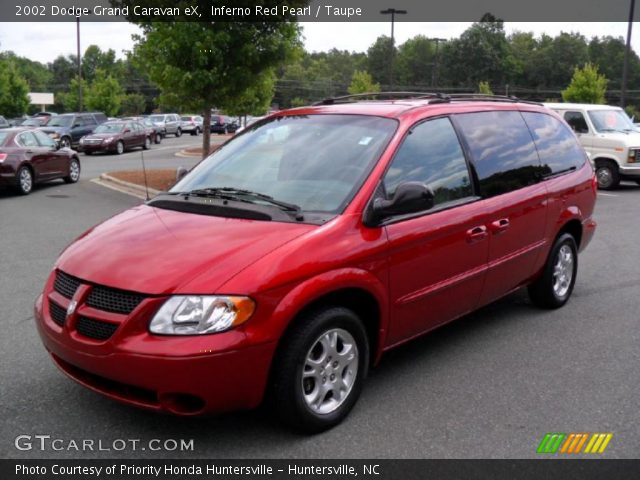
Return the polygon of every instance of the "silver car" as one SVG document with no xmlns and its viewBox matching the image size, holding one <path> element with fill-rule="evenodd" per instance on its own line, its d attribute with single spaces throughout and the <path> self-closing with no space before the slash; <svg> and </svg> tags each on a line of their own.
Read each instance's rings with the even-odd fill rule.
<svg viewBox="0 0 640 480">
<path fill-rule="evenodd" d="M 175 135 L 176 137 L 180 137 L 182 134 L 182 129 L 180 116 L 177 114 L 154 114 L 149 117 L 154 124 L 162 129 L 162 135 L 165 136 L 171 134 Z"/>
<path fill-rule="evenodd" d="M 191 116 L 181 116 L 181 126 L 182 132 L 187 133 L 187 132 L 195 136 L 199 135 L 202 131 L 203 127 L 203 117 L 201 116 L 189 115 Z"/>
</svg>

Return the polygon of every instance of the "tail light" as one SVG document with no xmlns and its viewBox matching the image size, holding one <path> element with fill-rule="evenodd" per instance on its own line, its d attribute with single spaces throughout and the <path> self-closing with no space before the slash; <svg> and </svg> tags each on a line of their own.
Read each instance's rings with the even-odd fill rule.
<svg viewBox="0 0 640 480">
<path fill-rule="evenodd" d="M 9 155 L 2 153 L 0 153 L 0 163 L 4 162 L 4 161 L 7 157 Z"/>
</svg>

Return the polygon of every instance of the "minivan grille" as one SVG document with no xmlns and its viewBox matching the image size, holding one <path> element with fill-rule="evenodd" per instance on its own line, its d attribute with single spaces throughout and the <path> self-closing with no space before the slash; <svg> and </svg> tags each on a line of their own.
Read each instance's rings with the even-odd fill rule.
<svg viewBox="0 0 640 480">
<path fill-rule="evenodd" d="M 56 273 L 56 277 L 54 283 L 54 290 L 56 291 L 65 297 L 71 299 L 74 295 L 80 285 L 80 280 L 70 276 L 59 270 Z"/>
<path fill-rule="evenodd" d="M 94 286 L 91 291 L 87 299 L 86 304 L 91 307 L 108 312 L 123 314 L 129 314 L 144 300 L 144 296 L 137 294 L 101 286 Z"/>
<path fill-rule="evenodd" d="M 66 318 L 66 310 L 53 301 L 49 301 L 49 308 L 51 316 L 54 322 L 60 326 L 64 325 Z"/>
<path fill-rule="evenodd" d="M 83 316 L 79 316 L 76 325 L 77 332 L 84 336 L 99 340 L 106 340 L 110 338 L 117 329 L 119 325 L 96 320 Z"/>
</svg>

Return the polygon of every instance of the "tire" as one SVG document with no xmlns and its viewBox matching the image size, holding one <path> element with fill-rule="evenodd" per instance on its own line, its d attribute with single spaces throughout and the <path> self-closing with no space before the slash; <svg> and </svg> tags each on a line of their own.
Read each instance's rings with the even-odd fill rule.
<svg viewBox="0 0 640 480">
<path fill-rule="evenodd" d="M 549 309 L 561 308 L 570 298 L 576 281 L 578 266 L 577 246 L 574 237 L 568 233 L 564 233 L 557 238 L 550 252 L 541 277 L 528 287 L 529 296 L 534 304 L 539 307 Z"/>
<path fill-rule="evenodd" d="M 80 177 L 81 168 L 79 160 L 76 158 L 72 158 L 70 162 L 69 169 L 69 175 L 63 178 L 64 182 L 70 184 L 77 183 Z"/>
<path fill-rule="evenodd" d="M 196 127 L 195 134 L 196 136 L 200 135 L 201 131 L 199 127 Z"/>
<path fill-rule="evenodd" d="M 147 136 L 145 139 L 143 147 L 144 150 L 149 150 L 151 145 L 151 138 Z"/>
<path fill-rule="evenodd" d="M 175 137 L 177 138 L 181 136 L 182 135 L 182 131 L 181 128 L 179 128 L 176 130 Z"/>
<path fill-rule="evenodd" d="M 160 144 L 162 140 L 162 135 L 160 133 L 156 133 L 155 136 L 154 143 L 156 144 Z"/>
<path fill-rule="evenodd" d="M 28 195 L 32 191 L 34 183 L 33 173 L 29 167 L 23 166 L 18 170 L 17 177 L 17 186 L 18 192 L 22 195 Z"/>
<path fill-rule="evenodd" d="M 294 429 L 310 433 L 317 433 L 333 427 L 341 422 L 354 406 L 360 394 L 369 363 L 369 347 L 366 331 L 359 317 L 349 309 L 341 307 L 324 307 L 306 313 L 287 335 L 281 344 L 273 365 L 271 399 L 273 407 L 282 421 Z M 312 365 L 317 363 L 316 374 L 311 373 Z M 346 356 L 342 359 L 338 356 L 341 352 Z M 337 385 L 341 385 L 347 392 L 341 390 Z M 335 395 L 341 396 L 337 402 Z"/>
<path fill-rule="evenodd" d="M 640 180 L 636 180 L 636 182 L 640 187 Z"/>
<path fill-rule="evenodd" d="M 122 155 L 124 152 L 124 144 L 121 140 L 117 142 L 116 147 L 116 154 L 118 155 Z"/>
<path fill-rule="evenodd" d="M 85 151 L 84 154 L 87 156 L 91 156 L 93 152 L 89 151 Z"/>
<path fill-rule="evenodd" d="M 604 190 L 610 190 L 616 188 L 620 181 L 618 168 L 615 162 L 608 160 L 604 161 L 596 162 L 596 175 L 598 183 L 598 188 Z"/>
<path fill-rule="evenodd" d="M 60 148 L 70 148 L 71 146 L 71 140 L 70 138 L 65 136 L 60 139 Z"/>
<path fill-rule="evenodd" d="M 198 131 L 194 130 L 190 132 L 190 135 L 193 136 L 197 136 L 197 132 Z"/>
</svg>

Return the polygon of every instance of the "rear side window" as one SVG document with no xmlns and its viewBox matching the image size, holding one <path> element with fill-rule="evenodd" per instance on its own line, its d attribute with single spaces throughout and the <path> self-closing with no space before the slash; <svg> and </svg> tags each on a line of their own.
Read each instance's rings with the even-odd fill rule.
<svg viewBox="0 0 640 480">
<path fill-rule="evenodd" d="M 575 111 L 573 112 L 564 112 L 564 118 L 567 122 L 570 127 L 577 133 L 588 133 L 589 129 L 586 121 L 583 114 L 580 112 Z"/>
<path fill-rule="evenodd" d="M 469 147 L 480 185 L 480 195 L 485 198 L 502 194 L 522 188 L 535 183 L 539 180 L 542 170 L 533 140 L 526 124 L 519 111 L 494 111 L 455 115 L 455 121 L 459 126 Z"/>
<path fill-rule="evenodd" d="M 17 137 L 17 140 L 20 145 L 24 147 L 36 147 L 39 145 L 38 144 L 35 138 L 32 134 L 31 132 L 24 132 Z"/>
<path fill-rule="evenodd" d="M 420 182 L 426 184 L 434 193 L 434 205 L 472 196 L 472 188 L 467 164 L 459 141 L 451 122 L 447 117 L 427 121 L 413 128 L 398 150 L 384 178 L 384 186 L 388 198 L 393 197 L 397 188 L 401 183 L 410 182 Z"/>
<path fill-rule="evenodd" d="M 556 174 L 576 169 L 584 165 L 586 160 L 584 151 L 566 125 L 550 115 L 531 112 L 523 112 L 522 114 L 532 134 L 542 166 L 547 174 Z"/>
</svg>

